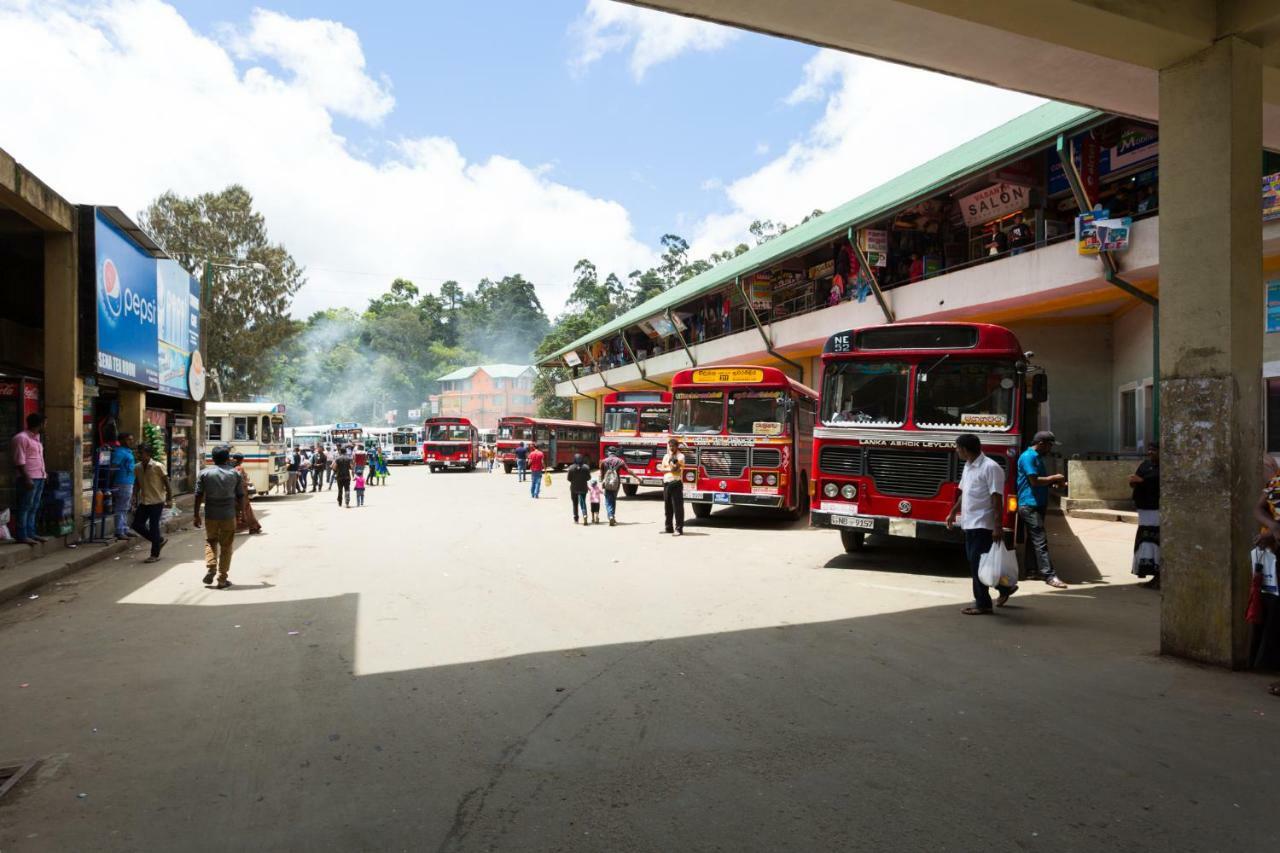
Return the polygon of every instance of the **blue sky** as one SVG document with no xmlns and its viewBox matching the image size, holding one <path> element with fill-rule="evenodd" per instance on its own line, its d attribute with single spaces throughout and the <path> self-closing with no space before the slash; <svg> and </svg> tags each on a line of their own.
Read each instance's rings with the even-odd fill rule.
<svg viewBox="0 0 1280 853">
<path fill-rule="evenodd" d="M 756 217 L 794 223 L 814 208 L 829 209 L 1037 105 L 1035 99 L 929 73 L 602 0 L 494 0 L 486 3 L 295 0 L 192 2 L 181 0 L 0 0 L 0 79 L 22 80 L 0 108 L 0 145 L 74 203 L 113 204 L 133 213 L 166 189 L 190 196 L 240 182 L 252 192 L 272 232 L 307 270 L 308 282 L 295 301 L 295 315 L 339 304 L 359 308 L 401 275 L 430 290 L 450 278 L 472 287 L 481 278 L 520 273 L 536 283 L 549 314 L 561 310 L 578 258 L 621 276 L 655 262 L 663 232 L 686 236 L 698 257 L 736 245 Z"/>
</svg>

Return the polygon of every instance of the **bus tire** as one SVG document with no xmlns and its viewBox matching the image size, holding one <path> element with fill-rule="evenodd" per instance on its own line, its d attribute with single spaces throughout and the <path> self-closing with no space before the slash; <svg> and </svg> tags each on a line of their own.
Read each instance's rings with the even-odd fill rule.
<svg viewBox="0 0 1280 853">
<path fill-rule="evenodd" d="M 635 497 L 638 493 L 639 485 L 632 483 L 625 483 L 621 486 L 626 497 L 631 498 Z"/>
<path fill-rule="evenodd" d="M 808 484 L 807 475 L 802 474 L 798 483 L 799 491 L 794 509 L 790 511 L 789 515 L 792 520 L 799 520 L 806 517 L 809 512 L 809 507 Z"/>
<path fill-rule="evenodd" d="M 847 553 L 854 553 L 863 550 L 865 543 L 865 532 L 861 531 L 845 530 L 841 530 L 840 533 L 842 545 Z"/>
<path fill-rule="evenodd" d="M 706 519 L 712 514 L 712 505 L 705 503 L 692 503 L 691 505 L 694 516 L 699 519 Z"/>
<path fill-rule="evenodd" d="M 513 463 L 503 463 L 504 473 L 510 475 L 514 467 Z"/>
</svg>

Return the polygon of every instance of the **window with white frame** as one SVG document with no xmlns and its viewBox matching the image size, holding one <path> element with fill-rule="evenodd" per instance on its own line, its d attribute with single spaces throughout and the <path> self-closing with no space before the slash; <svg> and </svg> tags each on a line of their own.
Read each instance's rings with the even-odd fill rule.
<svg viewBox="0 0 1280 853">
<path fill-rule="evenodd" d="M 1144 448 L 1151 442 L 1159 439 L 1155 432 L 1154 391 L 1153 380 L 1148 378 L 1138 382 L 1127 383 L 1119 388 L 1118 433 L 1118 449 L 1132 451 Z"/>
</svg>

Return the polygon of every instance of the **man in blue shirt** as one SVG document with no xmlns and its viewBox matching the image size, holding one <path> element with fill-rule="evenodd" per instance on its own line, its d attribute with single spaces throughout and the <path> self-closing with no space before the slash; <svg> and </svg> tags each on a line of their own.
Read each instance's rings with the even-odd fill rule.
<svg viewBox="0 0 1280 853">
<path fill-rule="evenodd" d="M 115 535 L 117 539 L 127 539 L 136 536 L 127 521 L 127 514 L 132 504 L 132 497 L 135 480 L 135 472 L 136 460 L 132 449 L 135 435 L 125 432 L 119 434 L 118 439 L 120 443 L 111 453 L 111 477 L 113 508 L 115 524 Z"/>
<path fill-rule="evenodd" d="M 526 470 L 528 451 L 525 442 L 521 441 L 514 452 L 518 473 L 518 482 L 524 482 L 526 477 Z"/>
<path fill-rule="evenodd" d="M 1042 431 L 1035 434 L 1031 446 L 1020 455 L 1017 468 L 1018 504 L 1019 518 L 1027 533 L 1028 564 L 1034 560 L 1039 576 L 1049 585 L 1058 588 L 1067 588 L 1066 584 L 1057 578 L 1050 559 L 1044 523 L 1050 487 L 1066 482 L 1063 474 L 1047 474 L 1043 459 L 1051 451 L 1057 440 L 1052 432 Z"/>
</svg>

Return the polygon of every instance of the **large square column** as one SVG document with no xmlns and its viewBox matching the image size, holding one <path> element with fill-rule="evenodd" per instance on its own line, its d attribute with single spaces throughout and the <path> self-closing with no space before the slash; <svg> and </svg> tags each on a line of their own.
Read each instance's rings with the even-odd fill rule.
<svg viewBox="0 0 1280 853">
<path fill-rule="evenodd" d="M 1256 527 L 1250 516 L 1260 494 L 1262 445 L 1261 362 L 1263 323 L 1260 199 L 1262 140 L 1261 51 L 1254 45 L 1231 36 L 1160 74 L 1160 264 L 1162 507 L 1161 537 L 1163 554 L 1161 652 L 1235 668 L 1246 662 L 1247 633 L 1243 615 L 1249 584 L 1248 557 Z"/>
<path fill-rule="evenodd" d="M 84 513 L 82 483 L 82 382 L 78 374 L 78 336 L 76 244 L 73 234 L 48 232 L 44 236 L 44 387 L 46 427 L 43 439 L 48 471 L 70 471 L 73 488 L 73 507 L 74 529 L 78 531 Z"/>
</svg>

